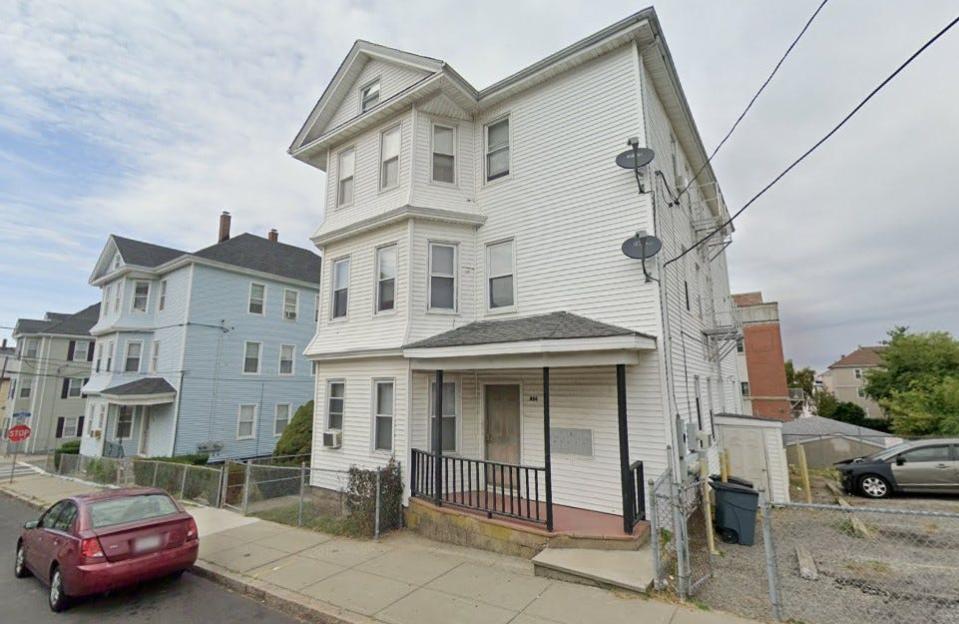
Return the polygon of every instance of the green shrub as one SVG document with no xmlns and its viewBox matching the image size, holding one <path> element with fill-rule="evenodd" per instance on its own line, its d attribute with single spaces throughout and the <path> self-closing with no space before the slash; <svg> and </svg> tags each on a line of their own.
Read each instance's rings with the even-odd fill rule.
<svg viewBox="0 0 959 624">
<path fill-rule="evenodd" d="M 376 480 L 377 470 L 362 469 L 354 466 L 349 469 L 346 504 L 348 513 L 353 523 L 362 534 L 374 535 L 376 512 Z M 402 522 L 402 502 L 403 484 L 399 465 L 393 459 L 380 471 L 380 532 L 400 527 Z"/>
<path fill-rule="evenodd" d="M 71 440 L 66 442 L 65 442 L 55 450 L 54 457 L 54 465 L 56 469 L 59 469 L 60 461 L 60 456 L 63 454 L 78 455 L 80 450 L 80 440 Z"/>
<path fill-rule="evenodd" d="M 145 458 L 151 461 L 156 461 L 204 466 L 208 463 L 209 455 L 205 453 L 195 453 L 173 456 L 160 456 Z"/>
<path fill-rule="evenodd" d="M 314 404 L 312 400 L 298 408 L 277 442 L 273 453 L 274 457 L 281 456 L 310 455 L 312 447 L 312 440 Z"/>
</svg>

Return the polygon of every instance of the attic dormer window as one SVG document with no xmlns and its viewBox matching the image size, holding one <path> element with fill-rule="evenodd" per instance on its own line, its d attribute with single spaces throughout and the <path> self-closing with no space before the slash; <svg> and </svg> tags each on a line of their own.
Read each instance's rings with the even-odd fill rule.
<svg viewBox="0 0 959 624">
<path fill-rule="evenodd" d="M 361 113 L 368 111 L 378 103 L 380 94 L 380 81 L 376 80 L 361 89 Z"/>
</svg>

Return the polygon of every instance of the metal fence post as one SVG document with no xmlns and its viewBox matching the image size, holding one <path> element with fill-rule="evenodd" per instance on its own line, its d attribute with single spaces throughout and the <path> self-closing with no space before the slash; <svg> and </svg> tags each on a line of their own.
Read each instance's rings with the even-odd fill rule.
<svg viewBox="0 0 959 624">
<path fill-rule="evenodd" d="M 375 513 L 374 536 L 374 540 L 378 540 L 380 532 L 380 520 L 381 498 L 381 475 L 382 469 L 378 468 L 376 474 L 376 478 L 375 485 L 376 489 L 375 502 Z"/>
<path fill-rule="evenodd" d="M 115 465 L 116 469 L 116 484 L 118 487 L 122 484 L 121 482 L 122 464 L 118 460 Z"/>
<path fill-rule="evenodd" d="M 681 486 L 683 481 L 675 482 L 671 476 L 669 480 L 670 490 L 670 502 L 674 526 L 674 536 L 677 561 L 678 592 L 682 600 L 687 600 L 689 593 L 690 572 L 688 554 L 688 543 L 686 527 L 685 506 L 681 500 L 683 494 Z"/>
<path fill-rule="evenodd" d="M 658 590 L 662 588 L 661 557 L 660 551 L 659 522 L 657 504 L 657 497 L 655 487 L 655 481 L 651 478 L 648 482 L 650 518 L 650 543 L 654 566 L 654 588 Z"/>
<path fill-rule="evenodd" d="M 247 515 L 249 499 L 249 493 L 251 477 L 251 463 L 248 461 L 245 465 L 245 470 L 244 485 L 242 503 L 242 512 L 244 516 Z"/>
<path fill-rule="evenodd" d="M 301 461 L 300 474 L 300 479 L 299 500 L 297 524 L 298 528 L 302 526 L 303 522 L 304 493 L 306 477 L 306 463 Z"/>
<path fill-rule="evenodd" d="M 760 495 L 760 505 L 762 520 L 762 526 L 769 596 L 774 616 L 777 621 L 783 621 L 783 615 L 779 587 L 778 568 L 776 560 L 776 554 L 771 523 L 771 516 L 769 503 L 762 489 Z"/>
<path fill-rule="evenodd" d="M 156 487 L 157 481 L 159 462 L 155 460 L 154 464 L 154 468 L 152 482 L 152 487 Z"/>
<path fill-rule="evenodd" d="M 185 493 L 185 487 L 189 470 L 189 465 L 184 464 L 184 468 L 181 480 L 180 500 L 184 499 Z"/>
<path fill-rule="evenodd" d="M 230 469 L 231 460 L 225 460 L 221 468 L 221 489 L 219 505 L 222 508 L 228 504 Z"/>
</svg>

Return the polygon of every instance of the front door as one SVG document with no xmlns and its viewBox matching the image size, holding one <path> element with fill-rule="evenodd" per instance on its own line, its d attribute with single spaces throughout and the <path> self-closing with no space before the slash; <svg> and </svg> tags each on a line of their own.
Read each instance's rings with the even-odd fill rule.
<svg viewBox="0 0 959 624">
<path fill-rule="evenodd" d="M 486 385 L 485 390 L 485 435 L 486 457 L 488 461 L 512 464 L 520 464 L 520 385 Z"/>
</svg>

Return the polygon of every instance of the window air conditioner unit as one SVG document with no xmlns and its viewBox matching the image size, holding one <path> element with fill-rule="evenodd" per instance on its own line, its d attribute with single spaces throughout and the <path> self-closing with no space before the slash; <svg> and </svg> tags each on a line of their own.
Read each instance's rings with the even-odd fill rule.
<svg viewBox="0 0 959 624">
<path fill-rule="evenodd" d="M 342 435 L 341 431 L 332 430 L 323 432 L 323 447 L 328 448 L 337 449 L 341 447 L 342 441 Z"/>
</svg>

